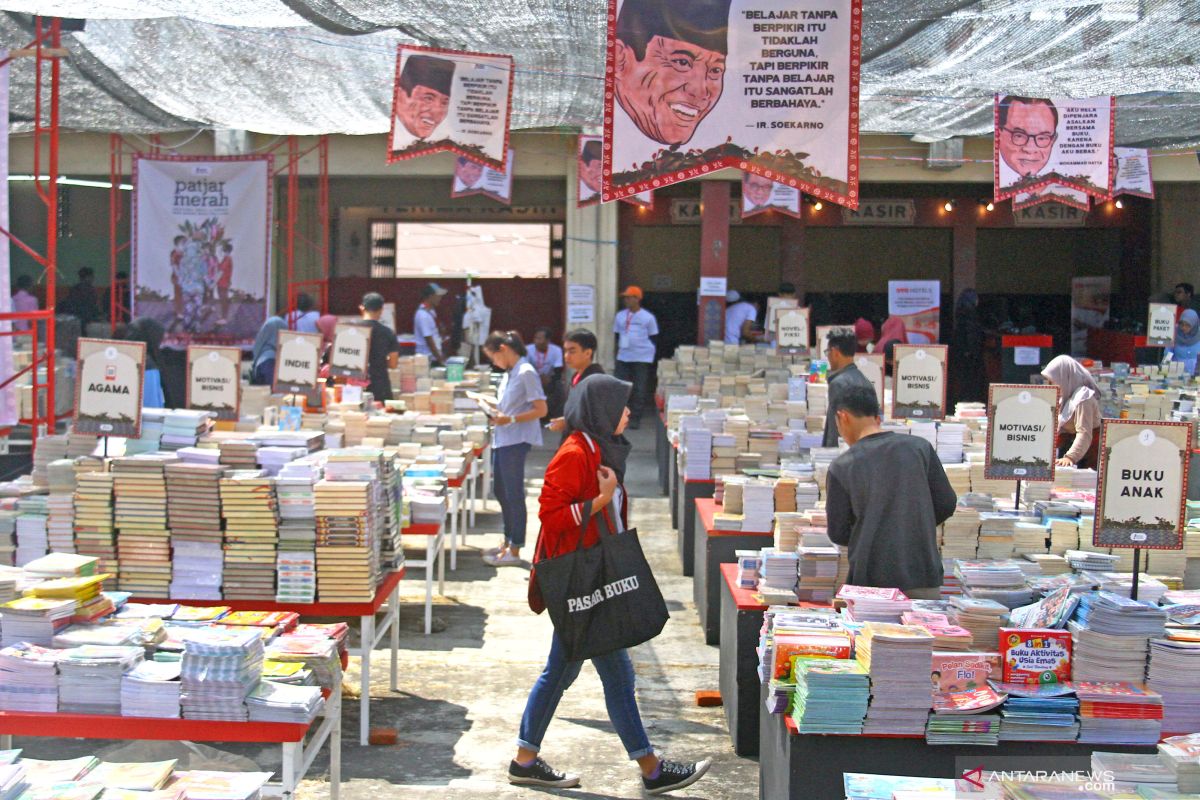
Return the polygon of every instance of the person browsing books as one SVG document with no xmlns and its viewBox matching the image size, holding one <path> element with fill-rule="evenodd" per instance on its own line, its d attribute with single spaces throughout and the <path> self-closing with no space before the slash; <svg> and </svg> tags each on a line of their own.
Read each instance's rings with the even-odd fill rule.
<svg viewBox="0 0 1200 800">
<path fill-rule="evenodd" d="M 1102 414 L 1098 399 L 1099 388 L 1090 372 L 1071 356 L 1060 355 L 1053 358 L 1041 374 L 1050 383 L 1060 388 L 1061 394 L 1059 414 L 1058 466 L 1096 467 Z"/>
<path fill-rule="evenodd" d="M 594 361 L 595 353 L 598 348 L 598 338 L 589 330 L 580 328 L 569 331 L 564 337 L 563 358 L 566 366 L 573 374 L 568 386 L 568 394 L 582 379 L 594 374 L 605 374 L 604 368 L 598 363 Z M 547 427 L 554 432 L 563 432 L 565 441 L 566 422 L 562 416 L 551 420 Z"/>
<path fill-rule="evenodd" d="M 829 337 L 826 355 L 830 368 L 827 378 L 828 386 L 828 401 L 822 447 L 838 447 L 838 429 L 836 421 L 836 414 L 842 393 L 853 386 L 865 386 L 872 389 L 870 382 L 855 365 L 854 358 L 857 351 L 857 339 L 855 333 L 841 332 Z"/>
<path fill-rule="evenodd" d="M 952 515 L 958 501 L 933 446 L 922 438 L 882 430 L 879 419 L 880 409 L 873 386 L 852 385 L 841 394 L 836 417 L 838 432 L 851 446 L 831 463 L 827 478 L 828 538 L 849 550 L 849 571 L 846 584 L 900 589 L 913 599 L 939 599 L 944 574 L 937 539 L 937 527 Z"/>
<path fill-rule="evenodd" d="M 596 546 L 600 534 L 596 515 L 603 514 L 610 529 L 618 535 L 628 527 L 628 502 L 623 486 L 626 461 L 632 445 L 623 435 L 631 413 L 627 405 L 632 389 L 631 384 L 606 375 L 592 375 L 575 386 L 567 402 L 565 417 L 570 434 L 547 467 L 539 500 L 540 531 L 531 579 L 531 597 L 536 589 L 536 562 L 559 556 L 577 547 L 586 504 L 590 500 L 592 518 L 585 523 L 584 547 Z M 628 755 L 641 769 L 644 789 L 653 796 L 689 786 L 703 776 L 711 764 L 711 758 L 693 764 L 662 760 L 656 755 L 643 726 L 635 694 L 635 673 L 627 650 L 621 649 L 590 659 L 603 685 L 609 718 Z M 509 782 L 520 785 L 566 788 L 578 786 L 581 777 L 556 771 L 538 755 L 560 700 L 582 669 L 581 661 L 566 661 L 560 636 L 555 632 L 546 664 L 530 693 L 520 724 L 516 755 L 508 767 Z M 532 608 L 540 613 L 540 608 L 531 601 Z"/>
<path fill-rule="evenodd" d="M 399 343 L 393 330 L 380 321 L 384 307 L 384 297 L 378 293 L 372 292 L 364 295 L 360 308 L 362 318 L 371 331 L 368 355 L 368 389 L 377 403 L 393 399 L 389 370 L 398 367 Z"/>
</svg>

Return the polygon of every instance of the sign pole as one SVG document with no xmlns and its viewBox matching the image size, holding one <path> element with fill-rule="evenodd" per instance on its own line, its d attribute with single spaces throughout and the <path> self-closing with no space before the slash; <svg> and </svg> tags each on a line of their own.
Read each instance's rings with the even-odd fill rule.
<svg viewBox="0 0 1200 800">
<path fill-rule="evenodd" d="M 1138 600 L 1139 582 L 1140 570 L 1141 566 L 1140 561 L 1140 552 L 1141 548 L 1134 548 L 1133 570 L 1131 592 L 1131 599 Z"/>
<path fill-rule="evenodd" d="M 1021 493 L 1022 481 L 1019 477 L 1016 482 L 1015 506 L 1015 510 L 1019 512 L 1021 508 Z"/>
</svg>

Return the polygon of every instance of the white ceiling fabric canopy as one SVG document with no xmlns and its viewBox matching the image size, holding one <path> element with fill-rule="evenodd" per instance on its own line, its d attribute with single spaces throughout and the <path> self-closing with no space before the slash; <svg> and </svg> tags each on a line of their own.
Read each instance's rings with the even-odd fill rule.
<svg viewBox="0 0 1200 800">
<path fill-rule="evenodd" d="M 407 43 L 513 55 L 516 63 L 512 127 L 598 131 L 601 112 L 605 0 L 200 0 L 0 0 L 0 44 L 17 48 L 31 40 L 31 14 L 88 18 L 85 31 L 63 35 L 71 56 L 64 70 L 63 126 L 68 129 L 143 133 L 201 128 L 235 128 L 270 134 L 368 134 L 388 131 L 396 44 Z M 996 92 L 1065 96 L 1118 95 L 1117 144 L 1156 147 L 1200 145 L 1200 2 L 1177 0 L 864 0 L 861 131 L 910 135 L 922 141 L 991 133 L 991 95 Z M 32 70 L 12 69 L 12 112 L 15 126 L 29 119 L 32 107 Z"/>
</svg>

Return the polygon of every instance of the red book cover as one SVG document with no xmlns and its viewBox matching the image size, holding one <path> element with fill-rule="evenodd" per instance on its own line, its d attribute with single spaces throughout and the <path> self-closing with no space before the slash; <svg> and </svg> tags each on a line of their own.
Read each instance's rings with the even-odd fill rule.
<svg viewBox="0 0 1200 800">
<path fill-rule="evenodd" d="M 1047 684 L 1070 681 L 1072 643 L 1071 634 L 1065 630 L 1024 628 L 1000 628 L 999 636 L 1004 683 Z"/>
<path fill-rule="evenodd" d="M 815 632 L 809 633 L 796 633 L 776 634 L 774 641 L 774 675 L 777 680 L 788 680 L 792 669 L 792 658 L 799 656 L 822 657 L 848 659 L 851 655 L 851 642 L 847 635 L 840 635 L 829 632 Z"/>
</svg>

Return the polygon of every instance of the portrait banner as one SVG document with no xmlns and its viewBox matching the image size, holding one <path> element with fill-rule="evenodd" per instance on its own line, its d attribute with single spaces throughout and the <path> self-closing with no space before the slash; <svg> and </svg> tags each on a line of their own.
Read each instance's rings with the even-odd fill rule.
<svg viewBox="0 0 1200 800">
<path fill-rule="evenodd" d="M 133 163 L 132 317 L 151 317 L 165 327 L 164 346 L 182 348 L 194 343 L 250 347 L 266 318 L 270 280 L 272 160 L 269 156 L 203 157 L 135 155 Z"/>
<path fill-rule="evenodd" d="M 862 11 L 858 0 L 609 0 L 605 83 L 603 199 L 607 201 L 695 178 L 726 167 L 741 169 L 826 200 L 854 208 L 858 202 L 858 108 Z"/>
<path fill-rule="evenodd" d="M 1152 170 L 1152 162 L 1148 149 L 1116 147 L 1113 150 L 1116 163 L 1113 195 L 1128 195 L 1151 199 L 1155 198 Z"/>
<path fill-rule="evenodd" d="M 321 334 L 311 334 L 280 330 L 277 335 L 275 370 L 272 391 L 278 394 L 303 394 L 311 403 L 319 402 L 321 393 L 319 379 L 320 357 L 323 338 Z"/>
<path fill-rule="evenodd" d="M 86 434 L 135 438 L 140 435 L 140 430 L 146 345 L 142 342 L 79 338 L 77 349 L 77 369 L 74 432 Z"/>
<path fill-rule="evenodd" d="M 370 349 L 371 328 L 356 322 L 339 322 L 335 328 L 335 334 L 329 355 L 330 373 L 335 376 L 367 379 L 368 362 Z"/>
<path fill-rule="evenodd" d="M 601 196 L 603 159 L 602 136 L 582 136 L 578 137 L 577 164 L 577 207 L 581 208 L 598 203 Z"/>
<path fill-rule="evenodd" d="M 187 347 L 187 362 L 186 407 L 213 413 L 218 420 L 235 421 L 239 419 L 241 387 L 241 362 L 242 352 L 239 348 L 217 347 L 195 345 Z"/>
<path fill-rule="evenodd" d="M 948 350 L 947 345 L 917 345 L 895 344 L 893 354 L 893 391 L 891 415 L 893 419 L 935 420 L 944 418 L 946 405 Z"/>
<path fill-rule="evenodd" d="M 994 198 L 997 202 L 1036 190 L 1054 183 L 1079 190 L 1098 198 L 1111 198 L 1113 185 L 1113 144 L 1115 128 L 1115 99 L 1110 96 L 1085 98 L 1050 97 L 1040 98 L 996 94 L 994 100 Z"/>
<path fill-rule="evenodd" d="M 987 411 L 987 435 L 985 477 L 990 480 L 1016 480 L 1050 482 L 1054 481 L 1057 441 L 1059 390 L 1057 386 L 1038 386 L 1018 384 L 990 384 Z"/>
<path fill-rule="evenodd" d="M 1090 208 L 1090 197 L 1086 192 L 1066 186 L 1055 183 L 1030 192 L 1015 195 L 1012 200 L 1013 212 L 1047 203 L 1056 203 L 1087 212 Z"/>
<path fill-rule="evenodd" d="M 764 176 L 747 171 L 742 177 L 742 208 L 741 215 L 743 219 L 752 215 L 773 210 L 798 219 L 801 215 L 801 202 L 802 194 L 800 190 L 772 180 Z"/>
<path fill-rule="evenodd" d="M 810 313 L 808 308 L 775 306 L 772 316 L 768 320 L 769 330 L 773 332 L 777 350 L 794 352 L 808 349 L 810 345 Z"/>
<path fill-rule="evenodd" d="M 1191 422 L 1104 419 L 1102 423 L 1094 540 L 1094 546 L 1102 547 L 1182 550 L 1191 435 Z"/>
<path fill-rule="evenodd" d="M 888 282 L 888 315 L 898 317 L 903 321 L 907 335 L 907 341 L 911 344 L 927 344 L 937 342 L 940 335 L 940 280 L 894 280 Z"/>
<path fill-rule="evenodd" d="M 1088 334 L 1090 330 L 1103 328 L 1109 319 L 1111 300 L 1111 276 L 1087 276 L 1072 278 L 1071 339 L 1071 355 L 1086 355 Z"/>
<path fill-rule="evenodd" d="M 484 195 L 507 205 L 511 205 L 514 151 L 510 149 L 507 154 L 506 167 L 505 172 L 498 171 L 461 156 L 457 156 L 452 184 L 451 198 L 456 198 L 477 195 Z"/>
<path fill-rule="evenodd" d="M 622 201 L 640 208 L 652 209 L 654 205 L 654 196 L 653 191 L 646 191 L 635 194 L 628 195 L 620 198 Z"/>
<path fill-rule="evenodd" d="M 513 60 L 511 56 L 448 50 L 404 44 L 398 46 L 391 123 L 387 161 L 391 163 L 443 151 L 450 151 L 499 171 L 506 170 L 511 109 Z"/>
<path fill-rule="evenodd" d="M 886 368 L 885 363 L 885 355 L 881 353 L 860 353 L 854 356 L 854 362 L 857 368 L 870 382 L 875 389 L 880 410 L 884 408 Z"/>
<path fill-rule="evenodd" d="M 1151 346 L 1173 346 L 1175 338 L 1176 316 L 1178 308 L 1174 303 L 1150 303 L 1148 308 L 1147 337 L 1147 344 Z"/>
</svg>

